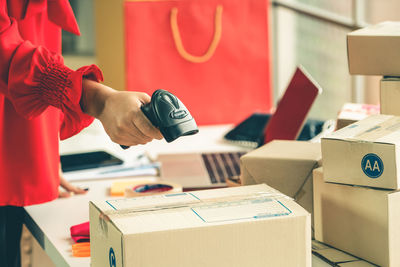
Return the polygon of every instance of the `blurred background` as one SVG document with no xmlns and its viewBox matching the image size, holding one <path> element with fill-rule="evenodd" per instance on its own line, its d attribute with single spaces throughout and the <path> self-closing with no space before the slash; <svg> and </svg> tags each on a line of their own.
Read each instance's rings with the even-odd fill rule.
<svg viewBox="0 0 400 267">
<path fill-rule="evenodd" d="M 320 84 L 324 90 L 312 109 L 310 117 L 325 120 L 335 118 L 339 110 L 345 102 L 379 104 L 379 77 L 369 76 L 351 76 L 348 72 L 346 44 L 346 34 L 358 28 L 388 20 L 400 20 L 400 1 L 392 0 L 286 0 L 269 0 L 269 14 L 271 66 L 272 92 L 275 104 L 287 86 L 296 65 L 300 64 L 304 66 Z M 116 50 L 123 49 L 123 45 L 117 40 L 101 40 L 101 36 L 95 36 L 100 26 L 104 30 L 104 24 L 108 24 L 116 31 L 122 31 L 122 0 L 115 1 L 99 0 L 70 0 L 82 33 L 80 37 L 63 31 L 63 54 L 67 63 L 72 69 L 84 65 L 104 61 L 101 57 L 107 57 L 105 50 L 101 43 L 106 42 L 114 46 Z M 106 76 L 115 89 L 124 89 L 123 78 L 116 76 Z M 122 59 L 118 59 L 119 55 L 115 53 L 114 57 L 116 63 L 111 66 L 100 66 L 107 74 L 107 68 L 118 69 Z M 103 8 L 108 2 L 112 2 L 108 9 L 108 14 L 104 13 Z"/>
</svg>

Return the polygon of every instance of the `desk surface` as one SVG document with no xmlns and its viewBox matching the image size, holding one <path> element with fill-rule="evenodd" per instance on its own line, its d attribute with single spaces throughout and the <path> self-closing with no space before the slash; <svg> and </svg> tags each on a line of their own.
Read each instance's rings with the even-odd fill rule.
<svg viewBox="0 0 400 267">
<path fill-rule="evenodd" d="M 77 185 L 90 188 L 86 195 L 78 195 L 65 199 L 58 199 L 48 203 L 26 207 L 27 214 L 26 218 L 27 226 L 45 251 L 57 266 L 90 266 L 90 258 L 76 258 L 72 257 L 71 246 L 74 243 L 70 237 L 70 226 L 78 224 L 89 220 L 89 200 L 111 198 L 108 191 L 112 183 L 119 179 L 109 179 L 105 180 L 97 180 L 73 182 Z M 120 157 L 125 161 L 134 160 L 137 156 L 144 151 L 154 156 L 158 153 L 200 151 L 221 151 L 244 150 L 242 148 L 228 144 L 221 140 L 221 133 L 227 132 L 231 127 L 231 125 L 201 127 L 198 135 L 183 137 L 169 144 L 162 140 L 156 140 L 146 145 L 142 146 L 133 147 L 127 150 L 123 150 L 116 144 L 112 143 L 110 139 L 105 134 L 100 123 L 96 120 L 93 124 L 76 136 L 61 142 L 60 149 L 61 154 L 90 151 L 102 149 L 110 152 Z"/>
<path fill-rule="evenodd" d="M 74 182 L 74 184 L 84 187 L 89 187 L 89 192 L 85 195 L 79 195 L 64 199 L 58 199 L 48 203 L 26 207 L 26 224 L 41 246 L 57 266 L 90 266 L 90 258 L 76 258 L 72 257 L 71 246 L 74 243 L 70 237 L 70 226 L 78 224 L 89 220 L 89 201 L 97 199 L 111 198 L 108 192 L 111 184 L 118 179 L 110 179 L 106 180 L 98 180 Z M 163 140 L 159 141 L 154 141 L 144 146 L 133 147 L 124 151 L 117 145 L 111 142 L 107 136 L 103 132 L 101 124 L 96 120 L 93 125 L 83 131 L 78 135 L 65 141 L 61 142 L 60 149 L 61 153 L 81 152 L 102 149 L 111 152 L 125 160 L 134 159 L 137 154 L 144 151 L 148 152 L 152 155 L 162 152 L 174 152 L 203 151 L 219 151 L 244 150 L 242 148 L 228 144 L 221 140 L 221 136 L 231 128 L 231 125 L 201 127 L 198 135 L 181 138 L 172 143 L 168 144 Z M 313 256 L 313 266 L 328 266 L 324 262 Z"/>
</svg>

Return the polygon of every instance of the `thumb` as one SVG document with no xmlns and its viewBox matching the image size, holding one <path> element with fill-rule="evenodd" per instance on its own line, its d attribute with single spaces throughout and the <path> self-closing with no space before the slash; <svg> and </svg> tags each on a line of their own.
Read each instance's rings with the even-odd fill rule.
<svg viewBox="0 0 400 267">
<path fill-rule="evenodd" d="M 151 101 L 151 97 L 148 94 L 140 92 L 137 96 L 140 101 L 144 104 L 146 104 L 150 102 Z"/>
<path fill-rule="evenodd" d="M 60 186 L 66 190 L 68 192 L 72 192 L 76 194 L 83 194 L 87 192 L 85 190 L 73 185 L 66 180 L 62 175 L 60 178 Z"/>
<path fill-rule="evenodd" d="M 67 198 L 71 196 L 71 194 L 69 192 L 65 191 L 59 191 L 59 198 Z"/>
</svg>

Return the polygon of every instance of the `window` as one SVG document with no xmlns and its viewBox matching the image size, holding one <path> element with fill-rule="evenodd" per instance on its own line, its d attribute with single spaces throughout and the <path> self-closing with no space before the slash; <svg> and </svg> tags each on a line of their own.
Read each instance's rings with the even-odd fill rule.
<svg viewBox="0 0 400 267">
<path fill-rule="evenodd" d="M 400 9 L 400 1 L 358 0 L 271 0 L 271 37 L 273 44 L 272 56 L 274 60 L 273 64 L 274 78 L 274 95 L 276 101 L 284 91 L 297 64 L 303 65 L 321 86 L 324 90 L 317 100 L 311 111 L 310 117 L 321 119 L 334 119 L 342 105 L 346 102 L 353 102 L 379 104 L 379 77 L 354 76 L 349 74 L 348 70 L 346 40 L 347 33 L 361 27 L 387 20 L 400 20 L 400 14 L 395 11 Z"/>
<path fill-rule="evenodd" d="M 79 0 L 70 0 L 70 3 L 73 10 L 79 26 L 81 32 L 81 36 L 77 36 L 66 31 L 62 31 L 62 53 L 65 55 L 88 55 L 93 56 L 95 43 L 94 42 L 94 19 L 93 0 L 77 1 Z"/>
<path fill-rule="evenodd" d="M 73 69 L 76 69 L 82 66 L 96 63 L 95 62 L 95 46 L 94 17 L 94 13 L 93 0 L 87 0 L 83 1 L 75 0 L 70 0 L 70 3 L 73 10 L 79 26 L 81 32 L 81 36 L 77 36 L 73 34 L 63 30 L 62 33 L 62 53 L 64 57 L 66 65 Z"/>
</svg>

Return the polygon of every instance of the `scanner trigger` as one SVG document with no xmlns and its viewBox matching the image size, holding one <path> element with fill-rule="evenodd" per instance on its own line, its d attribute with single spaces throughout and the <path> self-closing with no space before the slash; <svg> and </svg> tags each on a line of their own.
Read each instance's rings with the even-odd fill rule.
<svg viewBox="0 0 400 267">
<path fill-rule="evenodd" d="M 173 105 L 175 109 L 179 109 L 180 108 L 179 103 L 179 102 L 175 96 L 171 94 L 163 94 L 162 96 L 161 94 L 161 99 L 163 99 L 166 103 L 171 104 Z"/>
</svg>

